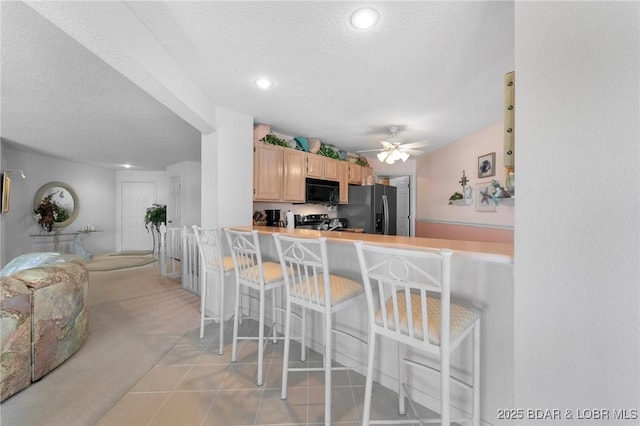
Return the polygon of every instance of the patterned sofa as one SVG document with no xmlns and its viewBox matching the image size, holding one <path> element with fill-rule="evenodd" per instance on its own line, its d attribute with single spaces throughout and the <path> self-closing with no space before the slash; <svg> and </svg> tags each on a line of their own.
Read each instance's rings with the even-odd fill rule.
<svg viewBox="0 0 640 426">
<path fill-rule="evenodd" d="M 88 336 L 88 272 L 81 257 L 54 253 L 39 253 L 20 257 L 21 262 L 11 262 L 0 273 L 1 294 L 0 305 L 0 331 L 1 359 L 0 374 L 1 384 L 0 401 L 4 400 L 30 385 L 31 382 L 38 380 L 64 362 L 80 348 Z"/>
</svg>

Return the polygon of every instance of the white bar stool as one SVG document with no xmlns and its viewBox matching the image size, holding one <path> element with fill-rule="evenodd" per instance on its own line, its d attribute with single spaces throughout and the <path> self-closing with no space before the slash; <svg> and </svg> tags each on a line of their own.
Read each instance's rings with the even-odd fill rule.
<svg viewBox="0 0 640 426">
<path fill-rule="evenodd" d="M 206 229 L 195 225 L 192 225 L 194 232 L 200 256 L 200 294 L 201 298 L 200 319 L 200 338 L 204 338 L 204 327 L 205 321 L 219 321 L 219 347 L 218 354 L 223 356 L 224 350 L 224 297 L 225 277 L 232 275 L 234 271 L 232 256 L 224 256 L 217 228 Z M 220 288 L 219 309 L 219 318 L 207 317 L 205 310 L 205 304 L 208 287 L 208 282 L 207 278 L 210 273 L 218 274 Z"/>
<path fill-rule="evenodd" d="M 271 291 L 272 313 L 272 334 L 271 339 L 274 343 L 284 337 L 277 337 L 275 328 L 276 320 L 276 295 L 274 290 L 285 285 L 280 264 L 273 262 L 263 262 L 258 235 L 258 231 L 242 231 L 225 228 L 224 230 L 227 237 L 232 256 L 236 276 L 235 309 L 232 353 L 231 362 L 237 362 L 237 340 L 258 340 L 258 367 L 256 383 L 260 387 L 263 383 L 263 367 L 265 338 L 264 334 L 265 300 L 266 291 Z M 258 337 L 250 336 L 238 336 L 238 327 L 242 314 L 240 309 L 241 303 L 241 286 L 257 291 L 259 306 L 258 320 L 259 326 Z"/>
<path fill-rule="evenodd" d="M 449 425 L 451 421 L 470 421 L 476 426 L 480 425 L 480 310 L 472 305 L 450 302 L 451 250 L 416 250 L 400 249 L 364 243 L 360 241 L 355 243 L 366 294 L 369 316 L 369 344 L 363 416 L 363 425 L 400 423 L 396 421 L 370 421 L 370 416 L 376 336 L 380 335 L 398 342 L 399 349 L 398 374 L 399 414 L 406 414 L 405 399 L 406 390 L 404 380 L 405 363 L 432 371 L 431 367 L 404 358 L 404 344 L 439 357 L 440 363 L 441 399 L 441 410 L 439 420 L 441 425 Z M 470 385 L 450 376 L 450 354 L 468 336 L 473 336 L 473 381 Z M 472 410 L 470 418 L 450 419 L 450 380 L 472 391 Z M 417 420 L 403 420 L 402 423 L 416 423 L 433 422 L 434 418 Z M 409 404 L 413 411 L 413 402 L 409 399 Z"/>
<path fill-rule="evenodd" d="M 365 291 L 361 283 L 329 273 L 326 241 L 324 237 L 315 239 L 290 237 L 277 233 L 273 235 L 286 283 L 286 303 L 285 344 L 283 358 L 283 370 L 281 399 L 287 399 L 287 380 L 289 371 L 324 371 L 325 380 L 324 384 L 325 390 L 325 425 L 331 425 L 331 370 L 348 370 L 348 367 L 331 367 L 332 354 L 331 333 L 336 332 L 352 337 L 357 338 L 332 327 L 332 316 L 337 312 L 350 307 L 358 301 Z M 305 308 L 324 314 L 324 346 L 323 367 L 289 368 L 289 350 L 290 342 L 292 305 L 297 305 L 303 308 L 303 316 Z"/>
</svg>

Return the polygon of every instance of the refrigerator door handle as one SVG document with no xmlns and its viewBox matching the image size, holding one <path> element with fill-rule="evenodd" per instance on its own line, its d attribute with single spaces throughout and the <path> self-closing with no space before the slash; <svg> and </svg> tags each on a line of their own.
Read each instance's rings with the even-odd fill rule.
<svg viewBox="0 0 640 426">
<path fill-rule="evenodd" d="M 389 229 L 389 219 L 388 202 L 387 197 L 386 195 L 382 195 L 383 208 L 383 212 L 384 224 L 383 233 L 384 235 L 388 235 Z"/>
</svg>

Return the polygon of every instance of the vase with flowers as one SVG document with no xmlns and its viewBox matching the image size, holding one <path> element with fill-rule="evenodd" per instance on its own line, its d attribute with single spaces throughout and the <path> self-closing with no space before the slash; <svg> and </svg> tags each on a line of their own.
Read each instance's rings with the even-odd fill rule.
<svg viewBox="0 0 640 426">
<path fill-rule="evenodd" d="M 55 226 L 56 223 L 60 223 L 69 219 L 69 213 L 66 208 L 62 207 L 52 200 L 58 191 L 56 191 L 42 198 L 41 202 L 33 211 L 34 216 L 38 223 L 38 224 L 43 231 L 51 232 Z"/>
</svg>

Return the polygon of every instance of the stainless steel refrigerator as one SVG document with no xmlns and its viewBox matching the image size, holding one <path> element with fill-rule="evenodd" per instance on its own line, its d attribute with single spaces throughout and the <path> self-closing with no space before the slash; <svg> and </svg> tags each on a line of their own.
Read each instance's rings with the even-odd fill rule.
<svg viewBox="0 0 640 426">
<path fill-rule="evenodd" d="M 338 206 L 338 216 L 348 219 L 349 228 L 363 228 L 365 233 L 375 234 L 396 235 L 397 197 L 397 187 L 378 184 L 361 186 L 349 185 L 349 195 L 348 204 Z"/>
</svg>

